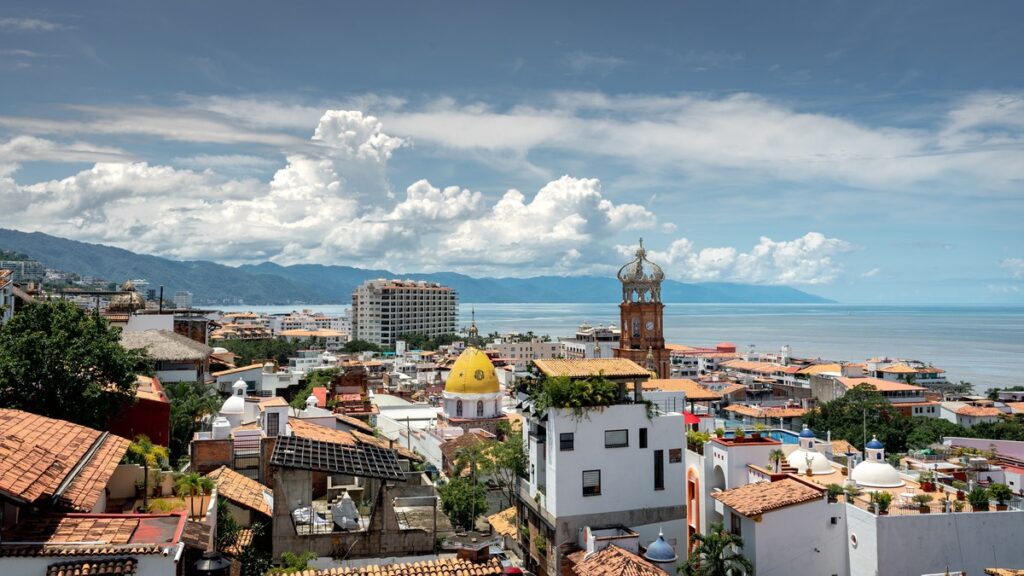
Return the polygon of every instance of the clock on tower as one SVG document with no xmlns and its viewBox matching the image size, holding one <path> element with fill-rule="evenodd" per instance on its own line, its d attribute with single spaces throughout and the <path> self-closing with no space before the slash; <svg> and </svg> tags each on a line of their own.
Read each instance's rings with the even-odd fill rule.
<svg viewBox="0 0 1024 576">
<path fill-rule="evenodd" d="M 639 247 L 635 253 L 635 259 L 621 268 L 618 273 L 618 278 L 622 284 L 622 300 L 620 306 L 621 329 L 619 346 L 615 351 L 615 356 L 630 359 L 643 366 L 648 366 L 657 372 L 659 378 L 669 378 L 669 354 L 663 336 L 663 312 L 664 306 L 660 298 L 660 288 L 665 275 L 660 267 L 649 260 L 641 238 Z"/>
</svg>

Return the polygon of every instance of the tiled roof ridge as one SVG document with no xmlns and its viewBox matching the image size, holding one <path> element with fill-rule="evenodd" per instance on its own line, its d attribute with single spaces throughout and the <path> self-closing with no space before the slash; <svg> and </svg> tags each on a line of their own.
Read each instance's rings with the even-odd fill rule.
<svg viewBox="0 0 1024 576">
<path fill-rule="evenodd" d="M 132 544 L 84 543 L 80 544 L 66 543 L 59 543 L 38 545 L 11 543 L 9 544 L 0 544 L 0 557 L 81 556 L 101 556 L 125 554 L 141 555 L 150 554 L 163 554 L 164 547 L 156 544 Z"/>
</svg>

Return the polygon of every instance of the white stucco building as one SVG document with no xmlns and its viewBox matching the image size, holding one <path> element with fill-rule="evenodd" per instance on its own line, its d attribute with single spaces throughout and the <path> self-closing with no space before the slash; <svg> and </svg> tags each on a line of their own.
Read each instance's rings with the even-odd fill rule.
<svg viewBox="0 0 1024 576">
<path fill-rule="evenodd" d="M 366 341 L 383 346 L 393 346 L 404 334 L 422 334 L 432 337 L 456 333 L 457 317 L 457 295 L 454 289 L 435 283 L 422 281 L 378 279 L 367 281 L 356 288 L 352 296 L 352 338 Z"/>
</svg>

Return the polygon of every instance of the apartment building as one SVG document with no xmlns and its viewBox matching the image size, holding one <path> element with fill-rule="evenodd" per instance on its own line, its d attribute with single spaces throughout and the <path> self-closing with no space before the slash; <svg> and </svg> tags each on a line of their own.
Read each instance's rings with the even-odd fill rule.
<svg viewBox="0 0 1024 576">
<path fill-rule="evenodd" d="M 13 275 L 12 271 L 4 269 L 0 269 L 0 324 L 3 324 L 13 316 L 14 310 Z"/>
<path fill-rule="evenodd" d="M 457 309 L 457 292 L 452 288 L 436 283 L 422 281 L 377 279 L 365 282 L 356 288 L 352 297 L 352 337 L 382 346 L 393 346 L 402 335 L 418 333 L 434 337 L 456 333 Z"/>
<path fill-rule="evenodd" d="M 512 361 L 517 369 L 524 370 L 531 361 L 539 359 L 549 359 L 567 357 L 565 343 L 545 341 L 539 338 L 533 338 L 526 341 L 500 341 L 491 344 L 487 347 L 497 353 L 500 358 Z"/>
</svg>

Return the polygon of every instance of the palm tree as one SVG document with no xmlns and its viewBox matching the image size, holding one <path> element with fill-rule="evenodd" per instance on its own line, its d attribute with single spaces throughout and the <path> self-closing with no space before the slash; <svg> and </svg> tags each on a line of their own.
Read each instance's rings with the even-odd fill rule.
<svg viewBox="0 0 1024 576">
<path fill-rule="evenodd" d="M 774 466 L 775 472 L 778 473 L 780 472 L 780 466 L 781 462 L 785 459 L 785 453 L 781 449 L 777 448 L 770 451 L 769 456 L 770 461 Z"/>
<path fill-rule="evenodd" d="M 191 496 L 190 510 L 191 518 L 200 518 L 206 505 L 204 496 L 211 494 L 215 486 L 214 481 L 210 478 L 199 474 L 195 472 L 184 474 L 177 476 L 175 489 L 180 497 Z M 199 496 L 199 507 L 196 506 L 196 496 Z"/>
<path fill-rule="evenodd" d="M 678 571 L 687 576 L 752 576 L 754 572 L 753 566 L 740 552 L 743 546 L 743 542 L 740 536 L 725 531 L 721 523 L 712 524 L 709 534 L 694 533 L 691 538 L 693 549 L 685 563 L 680 566 Z"/>
<path fill-rule="evenodd" d="M 160 464 L 167 461 L 168 457 L 168 452 L 167 448 L 153 444 L 151 440 L 145 435 L 138 435 L 129 447 L 130 459 L 142 465 L 144 469 L 144 486 L 143 499 L 144 497 L 143 509 L 148 511 L 148 492 L 149 474 L 148 472 L 150 467 L 158 468 Z"/>
</svg>

